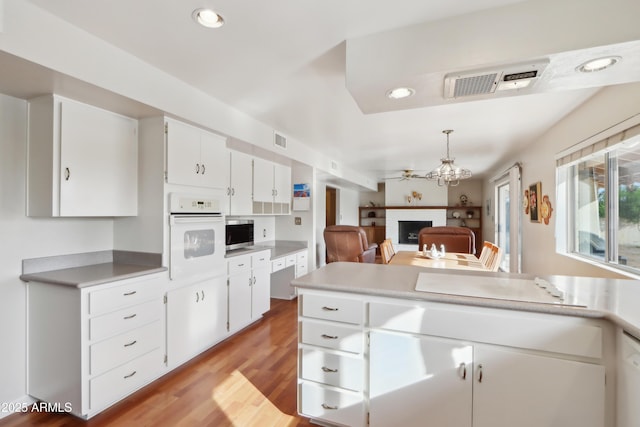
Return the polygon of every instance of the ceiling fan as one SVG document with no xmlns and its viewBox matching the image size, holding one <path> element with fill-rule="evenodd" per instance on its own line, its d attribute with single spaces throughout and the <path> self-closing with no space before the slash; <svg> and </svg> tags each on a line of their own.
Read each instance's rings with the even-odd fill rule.
<svg viewBox="0 0 640 427">
<path fill-rule="evenodd" d="M 426 179 L 425 175 L 421 175 L 415 174 L 413 169 L 406 169 L 402 171 L 401 176 L 397 177 L 391 177 L 386 179 L 389 179 L 409 180 L 411 179 Z"/>
</svg>

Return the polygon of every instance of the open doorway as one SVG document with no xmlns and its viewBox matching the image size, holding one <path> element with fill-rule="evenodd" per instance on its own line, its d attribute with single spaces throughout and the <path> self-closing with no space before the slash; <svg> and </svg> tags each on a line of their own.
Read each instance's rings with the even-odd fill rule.
<svg viewBox="0 0 640 427">
<path fill-rule="evenodd" d="M 325 217 L 326 219 L 325 226 L 336 225 L 337 213 L 337 192 L 336 188 L 326 187 L 326 194 Z"/>
</svg>

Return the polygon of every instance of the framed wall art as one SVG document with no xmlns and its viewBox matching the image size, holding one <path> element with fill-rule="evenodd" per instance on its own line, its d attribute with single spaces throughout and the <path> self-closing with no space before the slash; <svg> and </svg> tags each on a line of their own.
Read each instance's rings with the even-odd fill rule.
<svg viewBox="0 0 640 427">
<path fill-rule="evenodd" d="M 540 208 L 541 196 L 541 182 L 537 182 L 529 186 L 528 195 L 528 204 L 530 220 L 532 222 L 541 222 Z"/>
</svg>

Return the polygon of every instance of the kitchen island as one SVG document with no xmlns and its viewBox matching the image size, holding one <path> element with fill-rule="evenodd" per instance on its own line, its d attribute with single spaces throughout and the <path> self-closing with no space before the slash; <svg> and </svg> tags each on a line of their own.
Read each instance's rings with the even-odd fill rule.
<svg viewBox="0 0 640 427">
<path fill-rule="evenodd" d="M 637 307 L 640 300 L 640 284 L 636 281 L 557 276 L 541 277 L 499 273 L 453 272 L 415 267 L 348 263 L 333 263 L 292 281 L 299 294 L 299 413 L 328 424 L 357 426 L 422 425 L 429 419 L 429 425 L 474 426 L 577 426 L 608 427 L 616 425 L 616 385 L 617 345 L 623 333 L 638 336 L 640 323 Z"/>
</svg>

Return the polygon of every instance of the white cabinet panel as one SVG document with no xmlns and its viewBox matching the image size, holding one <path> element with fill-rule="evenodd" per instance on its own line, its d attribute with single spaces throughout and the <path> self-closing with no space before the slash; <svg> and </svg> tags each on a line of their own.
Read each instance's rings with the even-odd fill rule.
<svg viewBox="0 0 640 427">
<path fill-rule="evenodd" d="M 53 95 L 30 99 L 29 112 L 28 174 L 28 216 L 73 216 L 80 217 L 103 216 L 137 216 L 138 180 L 138 140 L 136 120 L 88 105 Z"/>
<path fill-rule="evenodd" d="M 167 157 L 167 183 L 222 189 L 227 187 L 229 174 L 228 151 L 225 144 L 226 138 L 193 126 L 173 120 L 166 119 Z"/>
<path fill-rule="evenodd" d="M 241 152 L 234 151 L 230 151 L 230 175 L 229 186 L 227 189 L 227 195 L 229 199 L 227 215 L 248 215 L 252 214 L 252 189 L 253 185 L 252 174 L 252 156 Z"/>
<path fill-rule="evenodd" d="M 471 346 L 449 340 L 443 340 L 431 337 L 422 337 L 373 331 L 370 335 L 370 426 L 381 427 L 395 425 L 406 427 L 422 427 L 428 418 L 428 425 L 441 426 L 472 427 L 472 376 L 473 351 Z"/>
<path fill-rule="evenodd" d="M 474 427 L 508 427 L 512 426 L 527 427 L 564 427 L 569 426 L 592 427 L 605 427 L 605 367 L 598 365 L 516 352 L 485 345 L 474 345 L 475 360 L 473 409 Z"/>
<path fill-rule="evenodd" d="M 168 292 L 167 297 L 167 353 L 169 366 L 174 367 L 211 346 L 225 337 L 227 332 L 227 287 L 224 277 L 210 279 L 188 286 Z"/>
<path fill-rule="evenodd" d="M 253 214 L 290 214 L 291 190 L 291 168 L 287 166 L 282 165 L 260 158 L 255 158 L 253 162 Z"/>
</svg>

